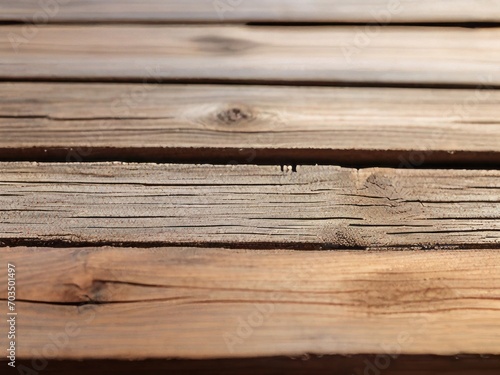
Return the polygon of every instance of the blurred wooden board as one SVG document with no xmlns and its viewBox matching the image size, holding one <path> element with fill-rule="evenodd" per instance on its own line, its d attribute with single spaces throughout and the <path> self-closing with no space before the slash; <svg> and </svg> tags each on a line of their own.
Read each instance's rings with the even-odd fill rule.
<svg viewBox="0 0 500 375">
<path fill-rule="evenodd" d="M 68 243 L 132 244 L 141 246 L 155 244 L 218 244 L 232 246 L 290 246 L 304 248 L 362 248 L 396 246 L 417 247 L 485 247 L 498 245 L 500 228 L 500 171 L 380 169 L 351 169 L 329 166 L 263 166 L 243 165 L 235 166 L 213 165 L 90 163 L 0 163 L 0 244 Z"/>
<path fill-rule="evenodd" d="M 168 81 L 217 82 L 311 83 L 318 84 L 348 83 L 368 85 L 463 85 L 479 87 L 500 85 L 500 28 L 485 29 L 404 27 L 384 27 L 364 39 L 359 27 L 270 27 L 228 26 L 140 26 L 136 25 L 92 26 L 38 25 L 29 37 L 23 36 L 24 25 L 0 26 L 0 80 L 92 80 L 150 82 Z"/>
<path fill-rule="evenodd" d="M 116 157 L 120 160 L 139 159 L 154 161 L 169 157 L 173 159 L 191 158 L 208 161 L 215 157 L 249 163 L 261 160 L 292 162 L 322 161 L 331 163 L 346 154 L 345 163 L 353 162 L 383 165 L 390 159 L 395 166 L 415 167 L 438 161 L 475 162 L 500 166 L 500 93 L 496 90 L 471 90 L 375 88 L 296 87 L 274 86 L 192 85 L 53 83 L 0 83 L 0 158 L 18 158 L 21 149 L 33 158 L 49 158 L 59 151 L 61 161 L 77 161 Z"/>
<path fill-rule="evenodd" d="M 499 250 L 433 251 L 267 251 L 196 248 L 156 248 L 152 249 L 116 248 L 21 248 L 0 248 L 1 264 L 13 263 L 17 268 L 18 309 L 20 316 L 18 358 L 31 357 L 34 351 L 41 352 L 58 341 L 58 351 L 46 350 L 48 359 L 111 358 L 115 359 L 150 358 L 217 358 L 273 356 L 299 356 L 305 354 L 362 354 L 366 353 L 447 355 L 488 353 L 500 355 L 498 333 L 500 326 L 500 254 Z M 7 284 L 5 272 L 0 275 L 0 283 Z M 5 299 L 7 290 L 1 289 L 0 296 Z M 5 335 L 0 342 L 5 346 Z"/>
<path fill-rule="evenodd" d="M 442 0 L 438 1 L 426 0 L 420 1 L 404 0 L 400 1 L 378 0 L 365 0 L 353 2 L 348 0 L 217 0 L 213 1 L 199 0 L 144 0 L 139 2 L 135 0 L 64 0 L 39 2 L 35 0 L 14 1 L 0 0 L 0 21 L 22 21 L 35 18 L 42 22 L 251 22 L 332 22 L 336 23 L 349 22 L 369 22 L 382 24 L 404 22 L 500 22 L 500 6 L 497 1 L 479 0 Z M 40 3 L 51 5 L 43 7 Z"/>
</svg>

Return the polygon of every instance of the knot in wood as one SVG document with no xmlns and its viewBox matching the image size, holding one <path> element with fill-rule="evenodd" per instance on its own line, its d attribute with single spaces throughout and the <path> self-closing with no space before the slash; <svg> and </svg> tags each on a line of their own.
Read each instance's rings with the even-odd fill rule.
<svg viewBox="0 0 500 375">
<path fill-rule="evenodd" d="M 224 109 L 217 113 L 218 120 L 225 124 L 232 125 L 243 122 L 243 121 L 247 121 L 252 120 L 253 116 L 251 112 L 248 108 L 244 108 L 243 106 L 231 106 L 228 108 Z"/>
</svg>

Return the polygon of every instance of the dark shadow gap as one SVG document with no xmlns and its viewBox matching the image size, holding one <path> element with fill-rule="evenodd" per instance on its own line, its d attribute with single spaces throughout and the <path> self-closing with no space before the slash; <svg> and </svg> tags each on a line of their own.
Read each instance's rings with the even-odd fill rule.
<svg viewBox="0 0 500 375">
<path fill-rule="evenodd" d="M 245 164 L 250 165 L 276 165 L 289 166 L 293 172 L 297 172 L 297 166 L 304 165 L 335 165 L 343 167 L 358 168 L 383 167 L 409 169 L 481 169 L 500 170 L 500 151 L 483 152 L 463 151 L 448 152 L 442 151 L 356 150 L 289 148 L 278 149 L 266 148 L 200 148 L 126 147 L 91 147 L 86 144 L 79 147 L 43 147 L 21 148 L 0 148 L 0 162 L 17 162 L 21 161 L 36 162 L 107 162 L 164 163 L 231 165 Z"/>
<path fill-rule="evenodd" d="M 421 88 L 444 89 L 468 89 L 495 90 L 500 89 L 500 84 L 475 82 L 470 84 L 421 82 L 417 83 L 398 82 L 396 83 L 363 81 L 365 82 L 338 81 L 284 80 L 276 80 L 245 78 L 237 79 L 215 78 L 206 79 L 192 78 L 168 78 L 154 77 L 154 83 L 152 78 L 147 76 L 113 77 L 104 76 L 102 77 L 74 77 L 70 76 L 66 77 L 42 76 L 38 77 L 22 77 L 2 76 L 0 71 L 0 82 L 11 83 L 21 82 L 34 83 L 98 83 L 131 84 L 137 83 L 146 84 L 165 84 L 216 85 L 229 85 L 252 86 L 256 85 L 267 86 L 301 86 L 324 87 L 356 87 L 379 88 Z"/>
<path fill-rule="evenodd" d="M 350 246 L 337 243 L 321 242 L 314 243 L 312 242 L 290 242 L 286 243 L 278 242 L 169 242 L 152 241 L 150 242 L 138 242 L 98 241 L 51 239 L 29 238 L 0 238 L 0 247 L 39 247 L 62 248 L 110 247 L 125 248 L 163 248 L 168 247 L 228 249 L 259 250 L 285 250 L 308 251 L 335 251 L 350 250 L 355 251 L 378 250 L 430 250 L 467 250 L 490 249 L 498 249 L 498 244 L 491 243 L 463 244 L 456 243 L 452 244 L 412 245 L 397 245 L 373 247 L 362 246 L 354 244 Z"/>
<path fill-rule="evenodd" d="M 125 16 L 120 19 L 68 19 L 64 20 L 50 19 L 46 22 L 40 23 L 34 23 L 29 17 L 33 14 L 27 14 L 26 19 L 22 19 L 13 17 L 0 20 L 0 26 L 19 25 L 35 25 L 39 26 L 48 25 L 55 26 L 59 25 L 64 26 L 104 26 L 108 25 L 137 26 L 168 26 L 225 25 L 257 27 L 331 27 L 342 26 L 351 27 L 362 26 L 401 27 L 439 27 L 480 28 L 493 28 L 500 27 L 500 21 L 456 21 L 434 22 L 385 22 L 376 19 L 375 14 L 370 20 L 365 22 L 355 21 L 330 21 L 326 20 L 310 21 L 285 21 L 238 19 L 227 19 L 223 20 L 217 19 L 206 20 L 189 18 L 185 19 L 179 18 L 175 20 L 162 19 L 160 15 L 158 18 L 140 19 L 132 16 L 128 17 Z"/>
<path fill-rule="evenodd" d="M 7 369 L 4 373 L 13 374 L 18 374 L 17 370 L 22 366 L 33 371 L 25 374 L 38 373 L 32 368 L 37 367 L 40 374 L 49 375 L 81 375 L 85 374 L 100 375 L 118 374 L 123 375 L 151 374 L 186 375 L 305 375 L 405 375 L 409 373 L 423 375 L 470 375 L 474 374 L 489 375 L 497 375 L 500 367 L 500 356 L 476 355 L 459 355 L 455 356 L 380 354 L 359 354 L 347 356 L 335 355 L 320 356 L 305 353 L 294 357 L 270 357 L 196 360 L 178 359 L 117 360 L 110 359 L 66 360 L 61 361 L 55 360 L 41 361 L 21 360 L 16 363 L 17 369 L 9 368 L 4 360 L 0 361 L 0 365 Z"/>
<path fill-rule="evenodd" d="M 493 28 L 500 27 L 500 22 L 420 22 L 383 22 L 377 21 L 374 16 L 373 21 L 367 22 L 288 22 L 277 22 L 251 21 L 246 23 L 247 26 L 266 26 L 289 27 L 310 27 L 333 26 L 348 26 L 355 27 L 360 26 L 401 27 L 448 27 L 471 28 Z"/>
</svg>

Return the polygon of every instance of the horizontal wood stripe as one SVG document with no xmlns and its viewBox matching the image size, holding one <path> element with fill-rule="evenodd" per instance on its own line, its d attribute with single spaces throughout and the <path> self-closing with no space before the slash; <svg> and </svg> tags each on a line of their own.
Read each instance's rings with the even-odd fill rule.
<svg viewBox="0 0 500 375">
<path fill-rule="evenodd" d="M 500 85 L 500 29 L 429 28 L 383 27 L 363 38 L 363 31 L 355 27 L 274 27 L 216 26 L 55 26 L 39 25 L 30 37 L 23 36 L 23 25 L 0 26 L 0 79 L 75 80 L 164 81 L 168 80 L 295 83 L 309 83 L 330 84 L 336 83 L 417 85 L 468 85 L 477 86 Z"/>
<path fill-rule="evenodd" d="M 282 160 L 330 160 L 349 150 L 351 160 L 384 164 L 384 156 L 398 165 L 419 167 L 422 163 L 465 153 L 485 154 L 481 161 L 500 164 L 500 93 L 495 90 L 459 90 L 380 88 L 272 87 L 260 86 L 200 85 L 21 83 L 1 83 L 0 91 L 0 158 L 10 158 L 16 150 L 43 148 L 42 157 L 51 155 L 58 149 L 67 149 L 61 161 L 78 161 L 96 158 L 102 150 L 117 149 L 116 154 L 124 160 L 142 157 L 147 160 L 147 154 L 158 150 L 153 158 L 160 158 L 169 153 L 172 158 L 183 158 L 177 149 L 191 150 L 191 154 L 211 160 L 206 150 L 214 149 L 214 156 L 228 154 L 226 161 L 234 160 L 249 163 L 261 160 L 266 153 L 271 160 L 281 155 Z M 403 158 L 403 152 L 419 152 Z M 468 160 L 477 160 L 481 156 L 471 156 Z M 377 151 L 386 152 L 376 156 Z"/>
<path fill-rule="evenodd" d="M 282 245 L 330 248 L 360 248 L 394 246 L 436 247 L 445 246 L 494 246 L 499 244 L 500 188 L 500 171 L 417 170 L 401 169 L 350 169 L 328 166 L 234 166 L 102 163 L 0 163 L 0 219 L 0 241 L 5 244 L 65 242 L 83 243 L 194 244 L 215 243 L 236 245 L 249 244 L 267 246 Z"/>
<path fill-rule="evenodd" d="M 353 2 L 348 0 L 308 0 L 307 2 L 299 0 L 220 0 L 211 1 L 195 0 L 144 0 L 139 3 L 134 0 L 60 0 L 39 2 L 35 0 L 21 1 L 0 0 L 0 21 L 23 21 L 27 19 L 33 22 L 104 22 L 108 21 L 117 22 L 129 21 L 152 22 L 246 22 L 252 21 L 265 22 L 367 22 L 385 24 L 395 22 L 500 22 L 500 7 L 497 2 L 485 0 L 442 0 L 438 2 L 430 0 L 417 1 L 413 0 L 392 1 L 388 0 L 365 0 Z"/>
<path fill-rule="evenodd" d="M 216 358 L 319 354 L 358 354 L 369 353 L 400 354 L 500 354 L 498 335 L 500 320 L 500 252 L 496 250 L 442 251 L 347 251 L 331 252 L 269 251 L 187 248 L 132 249 L 98 248 L 72 249 L 26 248 L 1 248 L 0 253 L 1 264 L 13 263 L 16 267 L 19 321 L 18 357 L 32 357 L 33 353 L 47 351 L 47 358 L 69 359 L 92 358 Z M 59 341 L 58 350 L 43 349 L 54 344 Z M 6 271 L 0 275 L 0 282 L 6 285 Z M 7 290 L 1 289 L 0 296 L 5 299 Z M 6 338 L 2 335 L 0 343 L 4 346 Z"/>
</svg>

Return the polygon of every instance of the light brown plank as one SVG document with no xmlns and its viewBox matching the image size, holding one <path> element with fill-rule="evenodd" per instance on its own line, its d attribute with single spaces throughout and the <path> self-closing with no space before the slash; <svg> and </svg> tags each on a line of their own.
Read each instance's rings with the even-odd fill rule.
<svg viewBox="0 0 500 375">
<path fill-rule="evenodd" d="M 21 157 L 16 152 L 23 148 L 34 154 L 33 148 L 44 149 L 37 158 L 50 157 L 60 149 L 60 161 L 92 160 L 115 149 L 118 158 L 146 158 L 153 152 L 152 161 L 169 156 L 173 159 L 185 157 L 179 149 L 199 158 L 210 159 L 207 150 L 212 149 L 220 155 L 228 154 L 226 161 L 236 160 L 248 163 L 259 161 L 266 155 L 288 161 L 299 160 L 333 161 L 349 151 L 352 162 L 381 164 L 391 158 L 394 165 L 415 166 L 443 159 L 451 160 L 465 153 L 484 155 L 463 157 L 462 164 L 480 159 L 484 163 L 500 163 L 500 93 L 496 90 L 452 90 L 430 89 L 285 87 L 213 85 L 152 85 L 37 83 L 1 83 L 0 91 L 0 155 L 3 159 Z M 403 152 L 418 151 L 411 155 L 403 157 Z"/>
<path fill-rule="evenodd" d="M 35 352 L 47 352 L 47 358 L 69 359 L 88 358 L 216 358 L 319 354 L 357 354 L 372 353 L 395 354 L 500 354 L 498 335 L 500 328 L 500 252 L 496 250 L 440 251 L 356 251 L 322 252 L 233 250 L 190 248 L 130 249 L 99 248 L 95 249 L 1 248 L 0 253 L 1 265 L 10 262 L 16 266 L 19 322 L 18 357 L 32 357 Z M 60 342 L 59 349 L 50 354 L 51 337 Z M 67 323 L 79 332 L 70 336 L 64 334 Z M 0 283 L 6 286 L 6 271 L 0 274 Z M 3 287 L 0 295 L 5 298 L 6 292 Z"/>
<path fill-rule="evenodd" d="M 500 85 L 500 28 L 486 29 L 392 27 L 382 28 L 364 40 L 358 27 L 256 27 L 232 26 L 37 26 L 32 37 L 12 40 L 13 36 L 22 37 L 23 26 L 0 27 L 0 79 L 60 79 L 140 81 L 153 80 L 292 82 L 383 84 L 482 85 Z"/>
<path fill-rule="evenodd" d="M 402 246 L 432 247 L 449 246 L 495 246 L 499 244 L 500 219 L 500 171 L 489 171 L 364 169 L 358 170 L 327 166 L 298 166 L 295 173 L 287 166 L 283 172 L 279 166 L 240 166 L 86 163 L 0 163 L 0 239 L 3 244 L 69 242 L 81 243 L 186 244 L 215 243 L 241 246 L 245 243 L 266 246 L 279 244 L 320 248 Z"/>
<path fill-rule="evenodd" d="M 48 17 L 38 16 L 38 22 L 82 21 L 86 22 L 107 21 L 176 22 L 246 22 L 250 21 L 271 22 L 368 22 L 385 24 L 391 22 L 500 22 L 500 7 L 497 2 L 485 0 L 442 0 L 438 1 L 426 0 L 419 1 L 409 0 L 394 1 L 386 0 L 365 0 L 353 2 L 349 0 L 233 0 L 146 0 L 139 2 L 132 0 L 57 0 L 58 7 L 53 5 L 45 10 L 37 0 L 18 1 L 0 0 L 0 20 L 11 21 L 23 21 L 27 18 L 32 21 L 38 13 L 46 13 Z"/>
</svg>

